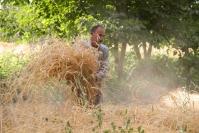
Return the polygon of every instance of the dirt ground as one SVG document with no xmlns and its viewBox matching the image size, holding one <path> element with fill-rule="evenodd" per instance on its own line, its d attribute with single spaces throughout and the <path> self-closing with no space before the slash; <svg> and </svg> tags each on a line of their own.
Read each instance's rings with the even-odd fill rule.
<svg viewBox="0 0 199 133">
<path fill-rule="evenodd" d="M 159 103 L 153 104 L 142 105 L 134 103 L 127 105 L 104 103 L 99 108 L 91 109 L 80 107 L 72 104 L 70 100 L 62 103 L 51 102 L 33 101 L 35 102 L 21 101 L 17 102 L 17 103 L 4 106 L 0 106 L 0 133 L 14 133 L 12 132 L 21 133 L 53 133 L 55 132 L 60 133 L 67 132 L 82 133 L 99 132 L 101 133 L 107 131 L 116 132 L 120 132 L 123 128 L 126 132 L 133 128 L 135 132 L 138 132 L 137 128 L 141 126 L 144 131 L 148 133 L 177 133 L 181 131 L 185 131 L 188 133 L 199 133 L 199 125 L 197 121 L 199 118 L 199 95 L 195 94 L 189 94 L 180 90 L 177 90 L 168 95 L 164 96 Z M 114 124 L 115 128 L 112 128 Z"/>
</svg>

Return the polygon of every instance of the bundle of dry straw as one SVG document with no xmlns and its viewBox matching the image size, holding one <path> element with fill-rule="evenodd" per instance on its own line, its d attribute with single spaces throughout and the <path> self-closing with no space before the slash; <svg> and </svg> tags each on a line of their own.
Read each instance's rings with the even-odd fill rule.
<svg viewBox="0 0 199 133">
<path fill-rule="evenodd" d="M 97 60 L 98 56 L 97 52 L 92 49 L 82 47 L 81 43 L 75 48 L 59 40 L 55 40 L 49 45 L 44 47 L 36 54 L 34 56 L 30 62 L 20 74 L 17 78 L 14 79 L 10 85 L 10 92 L 8 97 L 7 95 L 7 100 L 11 100 L 14 95 L 18 92 L 21 92 L 25 94 L 29 93 L 34 86 L 41 86 L 47 82 L 52 79 L 56 79 L 58 81 L 63 81 L 63 80 L 67 81 L 67 86 L 70 85 L 73 93 L 74 98 L 77 102 L 81 104 L 85 104 L 86 100 L 90 104 L 94 104 L 97 91 L 98 91 L 97 83 L 95 82 L 95 78 L 94 76 L 98 69 L 98 64 Z"/>
</svg>

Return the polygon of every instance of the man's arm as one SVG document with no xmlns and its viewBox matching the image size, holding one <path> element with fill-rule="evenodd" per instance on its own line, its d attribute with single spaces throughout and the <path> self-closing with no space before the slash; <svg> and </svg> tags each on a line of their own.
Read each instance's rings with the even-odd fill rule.
<svg viewBox="0 0 199 133">
<path fill-rule="evenodd" d="M 96 74 L 97 80 L 100 81 L 104 78 L 105 78 L 109 68 L 108 66 L 109 64 L 108 58 L 109 54 L 108 46 L 107 48 L 104 44 L 103 47 L 100 48 L 100 51 L 103 53 L 101 63 L 100 61 L 100 66 L 98 72 Z"/>
</svg>

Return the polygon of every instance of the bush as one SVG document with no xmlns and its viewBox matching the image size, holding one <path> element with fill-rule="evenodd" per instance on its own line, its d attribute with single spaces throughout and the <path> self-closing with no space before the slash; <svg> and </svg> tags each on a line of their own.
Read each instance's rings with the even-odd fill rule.
<svg viewBox="0 0 199 133">
<path fill-rule="evenodd" d="M 28 61 L 28 57 L 24 56 L 21 56 L 21 57 L 10 52 L 6 52 L 8 53 L 4 53 L 0 55 L 0 79 L 2 79 L 6 78 L 13 73 L 19 71 Z"/>
<path fill-rule="evenodd" d="M 182 78 L 181 79 L 186 86 L 186 88 L 190 90 L 190 89 L 192 90 L 199 91 L 199 68 L 198 70 L 199 62 L 199 54 L 197 54 L 189 53 L 189 54 L 184 56 L 179 59 L 180 66 L 179 68 L 181 73 L 180 73 Z"/>
</svg>

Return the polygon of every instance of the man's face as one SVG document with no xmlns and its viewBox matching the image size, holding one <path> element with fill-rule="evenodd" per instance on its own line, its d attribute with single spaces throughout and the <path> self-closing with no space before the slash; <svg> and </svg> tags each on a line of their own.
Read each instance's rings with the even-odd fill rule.
<svg viewBox="0 0 199 133">
<path fill-rule="evenodd" d="M 101 43 L 102 42 L 105 35 L 105 29 L 103 27 L 99 27 L 95 30 L 96 31 L 92 33 L 91 35 L 91 39 L 92 45 L 95 47 L 99 47 L 97 45 Z"/>
<path fill-rule="evenodd" d="M 96 35 L 97 33 L 98 37 L 97 43 L 102 43 L 103 39 L 105 36 L 105 29 L 101 27 L 98 27 L 95 32 Z"/>
</svg>

